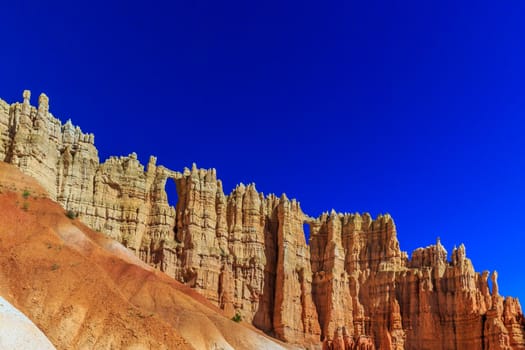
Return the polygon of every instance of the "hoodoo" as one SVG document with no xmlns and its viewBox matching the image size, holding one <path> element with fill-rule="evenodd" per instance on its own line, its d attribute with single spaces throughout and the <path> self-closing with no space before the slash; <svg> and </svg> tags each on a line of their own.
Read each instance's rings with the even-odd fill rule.
<svg viewBox="0 0 525 350">
<path fill-rule="evenodd" d="M 339 350 L 368 349 L 446 350 L 459 349 L 500 350 L 525 349 L 525 323 L 518 299 L 499 295 L 496 272 L 476 272 L 463 245 L 453 250 L 450 258 L 439 240 L 433 245 L 415 250 L 410 257 L 400 250 L 394 221 L 390 215 L 380 215 L 374 219 L 368 214 L 343 214 L 332 211 L 314 219 L 302 212 L 299 202 L 286 196 L 262 195 L 253 184 L 240 184 L 227 195 L 214 169 L 187 168 L 179 172 L 157 165 L 153 156 L 145 168 L 134 153 L 100 162 L 93 135 L 84 133 L 69 121 L 63 124 L 49 112 L 49 98 L 41 93 L 37 108 L 30 105 L 30 91 L 23 91 L 23 102 L 10 104 L 0 99 L 0 160 L 11 164 L 38 180 L 52 198 L 90 227 L 122 243 L 143 261 L 192 288 L 232 316 L 236 314 L 266 333 L 283 341 L 305 347 Z M 167 181 L 175 181 L 179 201 L 174 208 L 168 204 L 165 186 Z M 303 226 L 306 222 L 310 228 L 310 242 L 306 243 Z"/>
</svg>

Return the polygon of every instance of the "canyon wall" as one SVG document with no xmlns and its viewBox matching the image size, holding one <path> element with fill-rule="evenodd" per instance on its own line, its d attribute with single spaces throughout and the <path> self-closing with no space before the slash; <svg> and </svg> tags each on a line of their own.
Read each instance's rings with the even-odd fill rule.
<svg viewBox="0 0 525 350">
<path fill-rule="evenodd" d="M 156 157 L 151 157 L 145 169 L 134 153 L 124 157 L 112 157 L 101 164 L 92 134 L 85 134 L 69 121 L 63 124 L 49 112 L 49 99 L 41 93 L 37 107 L 30 106 L 30 91 L 23 91 L 23 102 L 10 104 L 0 99 L 0 160 L 16 165 L 24 172 L 38 179 L 56 201 L 89 226 L 123 243 L 144 261 L 193 288 L 231 315 L 240 314 L 244 320 L 271 335 L 285 341 L 310 347 L 334 350 L 373 349 L 427 349 L 432 350 L 467 349 L 525 349 L 525 323 L 518 299 L 500 297 L 497 282 L 497 272 L 476 273 L 462 246 L 453 250 L 450 261 L 439 239 L 435 245 L 415 250 L 410 258 L 400 250 L 394 220 L 387 214 L 373 219 L 367 214 L 324 213 L 316 219 L 304 214 L 297 200 L 259 193 L 254 184 L 239 185 L 226 195 L 214 169 L 185 168 L 181 173 L 156 165 Z M 174 209 L 168 204 L 165 186 L 167 181 L 175 181 L 179 201 Z M 305 222 L 310 226 L 310 240 L 307 244 L 303 230 Z"/>
</svg>

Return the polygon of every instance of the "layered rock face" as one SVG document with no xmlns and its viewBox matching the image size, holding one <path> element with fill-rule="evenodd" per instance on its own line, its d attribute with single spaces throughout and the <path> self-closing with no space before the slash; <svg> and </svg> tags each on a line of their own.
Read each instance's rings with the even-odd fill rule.
<svg viewBox="0 0 525 350">
<path fill-rule="evenodd" d="M 0 99 L 0 160 L 16 165 L 24 172 L 38 179 L 54 200 L 81 217 L 83 221 L 91 227 L 125 243 L 129 248 L 148 257 L 150 245 L 171 235 L 175 214 L 174 209 L 168 205 L 164 186 L 168 177 L 175 177 L 179 174 L 155 165 L 156 159 L 152 156 L 146 171 L 137 159 L 136 153 L 125 157 L 112 157 L 101 165 L 94 143 L 94 134 L 84 134 L 79 127 L 74 127 L 69 120 L 64 125 L 49 112 L 49 99 L 42 93 L 38 99 L 38 108 L 29 105 L 30 91 L 23 92 L 24 102 L 10 105 Z"/>
<path fill-rule="evenodd" d="M 8 104 L 0 99 L 0 160 L 17 165 L 22 171 L 37 178 L 56 200 L 90 226 L 123 243 L 144 261 L 193 288 L 232 316 L 237 313 L 261 330 L 282 340 L 315 348 L 339 350 L 368 349 L 525 349 L 525 323 L 518 299 L 500 297 L 495 272 L 491 273 L 492 291 L 489 287 L 489 272 L 476 273 L 462 246 L 454 250 L 450 262 L 441 243 L 414 251 L 410 259 L 400 250 L 394 222 L 388 214 L 372 219 L 370 215 L 326 213 L 317 218 L 304 215 L 297 200 L 259 193 L 254 184 L 238 186 L 227 196 L 214 169 L 206 170 L 194 167 L 178 172 L 157 165 L 153 156 L 145 169 L 134 154 L 100 163 L 92 134 L 85 134 L 69 122 L 63 125 L 49 113 L 49 101 L 45 95 L 40 95 L 38 109 L 29 105 L 30 94 L 26 90 L 23 103 Z M 167 181 L 175 181 L 178 197 L 176 208 L 170 207 L 164 187 Z M 310 227 L 310 243 L 306 243 L 303 228 L 306 222 Z"/>
<path fill-rule="evenodd" d="M 311 221 L 311 246 L 313 279 L 313 294 L 318 310 L 323 337 L 328 349 L 354 349 L 358 343 L 367 344 L 364 348 L 400 349 L 524 349 L 525 324 L 518 300 L 499 296 L 496 271 L 491 274 L 493 290 L 489 290 L 487 270 L 481 274 L 475 271 L 471 262 L 466 256 L 463 245 L 453 251 L 451 261 L 447 261 L 447 253 L 439 241 L 434 245 L 414 251 L 410 260 L 399 249 L 394 222 L 389 215 L 380 216 L 373 221 L 368 214 L 337 214 L 333 212 Z"/>
</svg>

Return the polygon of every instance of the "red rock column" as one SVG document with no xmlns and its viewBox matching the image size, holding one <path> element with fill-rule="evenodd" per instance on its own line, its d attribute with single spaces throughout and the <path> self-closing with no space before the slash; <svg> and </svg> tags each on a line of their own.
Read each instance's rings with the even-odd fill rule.
<svg viewBox="0 0 525 350">
<path fill-rule="evenodd" d="M 317 318 L 317 313 L 312 298 L 311 290 L 312 276 L 310 265 L 310 255 L 305 241 L 303 229 L 304 216 L 296 200 L 289 201 L 283 193 L 278 208 L 278 218 L 279 222 L 277 243 L 278 247 L 277 262 L 274 319 L 274 332 L 278 338 L 293 343 L 319 343 L 320 330 Z"/>
</svg>

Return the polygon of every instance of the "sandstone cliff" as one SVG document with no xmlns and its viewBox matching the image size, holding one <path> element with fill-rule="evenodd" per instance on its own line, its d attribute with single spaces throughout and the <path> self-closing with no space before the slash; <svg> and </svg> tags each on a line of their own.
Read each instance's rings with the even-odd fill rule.
<svg viewBox="0 0 525 350">
<path fill-rule="evenodd" d="M 290 350 L 298 348 L 271 339 L 245 322 L 237 323 L 224 316 L 223 312 L 193 290 L 146 264 L 117 242 L 98 232 L 93 231 L 79 221 L 67 218 L 62 207 L 49 199 L 47 193 L 31 177 L 21 173 L 16 167 L 0 162 L 0 295 L 30 318 L 49 339 L 46 345 L 43 338 L 28 327 L 28 323 L 8 317 L 12 324 L 5 324 L 0 304 L 0 350 L 50 349 L 50 340 L 58 350 L 81 349 L 110 349 L 245 350 L 257 349 Z"/>
<path fill-rule="evenodd" d="M 92 134 L 86 134 L 69 122 L 63 124 L 49 113 L 49 99 L 41 94 L 37 109 L 29 104 L 30 92 L 24 91 L 24 102 L 10 105 L 0 99 L 0 160 L 16 165 L 24 172 L 38 179 L 54 198 L 67 209 L 78 213 L 80 219 L 90 227 L 120 241 L 144 261 L 191 287 L 231 315 L 237 313 L 261 330 L 284 341 L 310 346 L 321 345 L 326 349 L 525 349 L 525 323 L 518 299 L 500 297 L 495 272 L 490 275 L 493 288 L 489 291 L 488 272 L 476 273 L 462 246 L 454 250 L 449 261 L 441 243 L 414 251 L 410 259 L 400 250 L 394 222 L 388 214 L 373 219 L 367 214 L 342 214 L 332 211 L 314 219 L 304 214 L 296 200 L 259 193 L 254 184 L 240 185 L 226 195 L 214 169 L 205 170 L 195 167 L 178 172 L 156 165 L 156 159 L 152 156 L 145 170 L 134 154 L 120 158 L 113 157 L 100 164 Z M 175 181 L 178 195 L 177 208 L 169 207 L 164 187 L 167 181 Z M 311 236 L 309 244 L 304 240 L 303 223 L 309 223 Z"/>
</svg>

